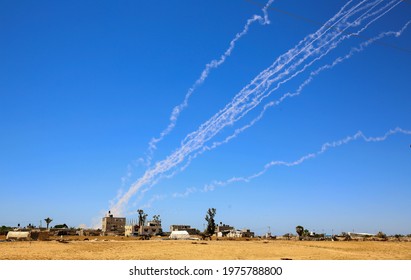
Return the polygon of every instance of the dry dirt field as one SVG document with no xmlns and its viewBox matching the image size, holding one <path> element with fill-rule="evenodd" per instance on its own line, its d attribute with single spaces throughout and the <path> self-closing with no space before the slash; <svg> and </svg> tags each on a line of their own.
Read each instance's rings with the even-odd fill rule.
<svg viewBox="0 0 411 280">
<path fill-rule="evenodd" d="M 0 242 L 0 260 L 6 260 L 10 259 L 18 260 L 153 260 L 277 260 L 284 258 L 298 260 L 411 260 L 411 242 L 405 242 L 351 241 L 347 242 L 315 241 L 256 240 L 244 241 L 193 241 L 151 240 L 145 241 L 135 240 L 92 239 L 84 241 L 72 240 L 65 243 L 55 241 L 32 241 Z"/>
</svg>

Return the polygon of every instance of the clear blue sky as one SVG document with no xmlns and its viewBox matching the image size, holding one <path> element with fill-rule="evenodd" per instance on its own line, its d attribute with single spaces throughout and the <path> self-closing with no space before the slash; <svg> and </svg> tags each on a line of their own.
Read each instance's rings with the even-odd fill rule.
<svg viewBox="0 0 411 280">
<path fill-rule="evenodd" d="M 172 109 L 182 102 L 188 90 L 200 76 L 207 63 L 219 58 L 253 15 L 263 16 L 262 8 L 266 1 L 0 1 L 0 225 L 36 224 L 47 217 L 53 218 L 53 224 L 65 223 L 71 226 L 96 224 L 110 207 L 110 201 L 115 202 L 147 171 L 179 149 L 183 140 L 225 106 L 262 71 L 306 36 L 315 32 L 344 5 L 347 1 L 275 1 L 267 11 L 271 24 L 251 23 L 248 32 L 238 40 L 230 56 L 217 68 L 211 70 L 206 79 L 193 93 L 186 108 L 179 115 L 175 128 L 158 143 L 150 165 L 142 161 L 150 155 L 148 143 L 168 126 Z M 398 37 L 387 35 L 333 68 L 322 72 L 296 96 L 268 109 L 261 120 L 229 142 L 199 155 L 183 170 L 187 160 L 165 172 L 154 178 L 155 184 L 144 185 L 126 204 L 126 218 L 137 218 L 136 210 L 142 208 L 151 216 L 159 213 L 167 230 L 170 224 L 188 224 L 203 230 L 205 212 L 211 207 L 217 208 L 216 220 L 240 228 L 246 227 L 263 234 L 269 225 L 274 234 L 294 232 L 297 225 L 321 232 L 361 231 L 411 234 L 411 135 L 396 133 L 379 142 L 366 142 L 361 139 L 336 147 L 294 166 L 273 166 L 260 176 L 248 181 L 235 182 L 203 192 L 205 186 L 234 177 L 247 177 L 259 172 L 271 161 L 293 162 L 306 155 L 319 151 L 324 143 L 340 140 L 361 130 L 367 137 L 378 137 L 397 127 L 411 131 L 411 94 L 410 90 L 411 56 L 411 25 Z M 350 52 L 352 48 L 386 31 L 399 31 L 411 18 L 411 3 L 403 2 L 369 26 L 360 36 L 347 39 L 302 73 L 282 86 L 235 123 L 222 129 L 206 145 L 221 141 L 257 117 L 265 104 L 297 89 L 313 71 Z M 270 8 L 280 9 L 298 16 L 291 16 Z M 178 196 L 188 191 L 190 195 Z"/>
</svg>

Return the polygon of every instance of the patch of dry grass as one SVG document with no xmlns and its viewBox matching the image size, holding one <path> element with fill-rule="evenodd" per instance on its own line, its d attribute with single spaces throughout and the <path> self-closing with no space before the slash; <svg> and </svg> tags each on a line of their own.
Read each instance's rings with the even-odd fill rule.
<svg viewBox="0 0 411 280">
<path fill-rule="evenodd" d="M 320 241 L 285 241 L 281 240 L 263 241 L 259 240 L 245 241 L 188 241 L 154 240 L 144 241 L 116 238 L 95 238 L 91 237 L 90 240 L 82 241 L 84 238 L 63 243 L 56 241 L 36 241 L 0 242 L 0 259 L 29 260 L 116 260 L 223 260 L 265 260 L 277 260 L 285 258 L 300 260 L 411 260 L 411 242 L 342 242 Z"/>
</svg>

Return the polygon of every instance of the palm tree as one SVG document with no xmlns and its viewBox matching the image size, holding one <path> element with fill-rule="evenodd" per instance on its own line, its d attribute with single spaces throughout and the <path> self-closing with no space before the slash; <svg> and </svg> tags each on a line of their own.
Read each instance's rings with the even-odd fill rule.
<svg viewBox="0 0 411 280">
<path fill-rule="evenodd" d="M 49 229 L 49 225 L 53 220 L 51 218 L 47 217 L 48 218 L 44 219 L 47 225 L 47 231 Z"/>
<path fill-rule="evenodd" d="M 140 227 L 144 226 L 147 216 L 147 214 L 145 214 L 143 210 L 139 209 L 137 211 L 139 215 L 139 225 Z"/>
<path fill-rule="evenodd" d="M 154 215 L 152 221 L 157 225 L 161 227 L 161 222 L 160 215 Z"/>
</svg>

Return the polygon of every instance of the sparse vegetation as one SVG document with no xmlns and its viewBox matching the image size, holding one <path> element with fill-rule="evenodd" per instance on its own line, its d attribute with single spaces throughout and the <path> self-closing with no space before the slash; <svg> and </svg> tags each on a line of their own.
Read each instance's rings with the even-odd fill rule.
<svg viewBox="0 0 411 280">
<path fill-rule="evenodd" d="M 54 228 L 57 229 L 66 229 L 69 227 L 65 224 L 57 224 L 59 225 L 55 225 Z"/>
<path fill-rule="evenodd" d="M 394 236 L 397 240 L 401 241 L 399 240 L 405 236 L 401 234 L 395 234 Z"/>
<path fill-rule="evenodd" d="M 1 226 L 0 231 L 0 235 L 7 235 L 8 232 L 14 229 L 10 228 L 12 227 L 4 226 L 5 225 Z"/>
<path fill-rule="evenodd" d="M 387 235 L 384 233 L 380 231 L 376 234 L 376 237 L 384 239 L 387 239 Z"/>
</svg>

